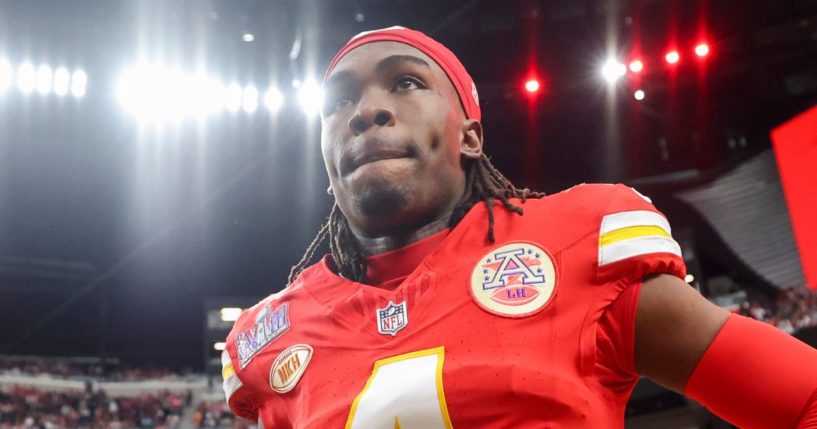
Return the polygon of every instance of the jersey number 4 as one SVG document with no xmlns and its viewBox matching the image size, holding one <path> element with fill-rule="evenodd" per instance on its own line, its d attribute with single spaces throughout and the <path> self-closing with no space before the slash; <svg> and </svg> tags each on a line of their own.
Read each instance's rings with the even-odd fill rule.
<svg viewBox="0 0 817 429">
<path fill-rule="evenodd" d="M 376 361 L 371 375 L 362 390 L 354 400 L 345 428 L 350 429 L 452 429 L 446 404 L 442 381 L 442 371 L 444 359 L 444 347 L 437 347 L 396 356 Z"/>
</svg>

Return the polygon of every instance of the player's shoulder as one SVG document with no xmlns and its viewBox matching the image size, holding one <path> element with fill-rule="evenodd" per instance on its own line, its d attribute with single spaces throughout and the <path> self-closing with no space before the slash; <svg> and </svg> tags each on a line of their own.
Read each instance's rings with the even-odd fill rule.
<svg viewBox="0 0 817 429">
<path fill-rule="evenodd" d="M 259 352 L 291 329 L 291 321 L 292 301 L 297 299 L 297 296 L 303 293 L 302 286 L 298 281 L 278 292 L 272 294 L 264 298 L 254 305 L 244 310 L 236 321 L 227 337 L 227 343 L 232 352 L 233 357 L 243 369 L 253 358 Z"/>
<path fill-rule="evenodd" d="M 617 213 L 632 211 L 656 211 L 650 199 L 632 188 L 622 184 L 587 183 L 574 186 L 561 192 L 544 197 L 539 205 L 553 216 L 563 222 L 583 224 L 600 226 L 602 219 L 606 216 Z"/>
</svg>

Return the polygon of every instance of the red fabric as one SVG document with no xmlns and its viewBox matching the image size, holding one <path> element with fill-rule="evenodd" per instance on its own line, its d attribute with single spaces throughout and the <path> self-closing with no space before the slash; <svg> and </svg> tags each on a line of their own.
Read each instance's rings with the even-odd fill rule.
<svg viewBox="0 0 817 429">
<path fill-rule="evenodd" d="M 473 80 L 457 57 L 445 46 L 421 32 L 397 26 L 382 29 L 363 32 L 353 37 L 339 50 L 330 63 L 324 75 L 324 81 L 329 76 L 340 59 L 352 50 L 364 44 L 382 41 L 393 41 L 403 43 L 422 51 L 436 62 L 446 74 L 452 83 L 458 95 L 466 116 L 471 119 L 481 120 L 481 114 L 476 87 Z"/>
<path fill-rule="evenodd" d="M 652 253 L 635 256 L 615 263 L 599 267 L 598 276 L 601 281 L 610 281 L 618 279 L 624 279 L 626 283 L 637 283 L 649 274 L 669 274 L 684 280 L 687 272 L 685 263 L 682 257 L 669 253 Z M 616 213 L 632 211 L 650 211 L 666 217 L 656 209 L 654 205 L 643 196 L 639 194 L 632 188 L 622 185 L 615 185 L 616 191 L 615 197 L 605 211 L 609 213 Z"/>
<path fill-rule="evenodd" d="M 810 406 L 813 422 L 814 396 L 817 391 L 817 350 L 771 326 L 739 315 L 732 314 L 714 339 L 689 379 L 685 391 L 686 395 L 698 401 L 719 416 L 742 428 L 794 428 Z"/>
<path fill-rule="evenodd" d="M 415 270 L 422 260 L 436 248 L 446 237 L 451 230 L 447 229 L 398 249 L 367 257 L 367 266 L 366 283 L 375 286 L 389 290 L 395 289 L 411 272 Z"/>
<path fill-rule="evenodd" d="M 639 282 L 628 287 L 620 294 L 604 313 L 599 323 L 599 330 L 597 334 L 597 358 L 595 371 L 601 384 L 614 392 L 625 395 L 629 395 L 639 375 L 635 367 L 634 348 L 635 324 L 635 316 L 642 283 Z"/>
<path fill-rule="evenodd" d="M 810 401 L 810 405 L 808 407 L 805 411 L 797 426 L 797 429 L 817 429 L 817 392 L 816 390 Z"/>
<path fill-rule="evenodd" d="M 429 421 L 442 410 L 437 396 L 428 402 L 416 393 L 432 378 L 416 377 L 427 373 L 375 371 L 375 362 L 395 357 L 409 362 L 419 352 L 442 349 L 445 353 L 438 380 L 450 426 L 464 428 L 623 428 L 626 402 L 636 379 L 632 373 L 632 334 L 637 285 L 617 278 L 602 282 L 598 278 L 599 230 L 610 205 L 621 211 L 635 209 L 616 201 L 620 196 L 613 186 L 583 185 L 571 191 L 522 202 L 514 198 L 513 203 L 524 207 L 524 217 L 503 209 L 501 203 L 495 204 L 495 244 L 485 240 L 488 213 L 484 204 L 477 204 L 393 291 L 344 279 L 332 271 L 326 258 L 304 271 L 292 285 L 243 313 L 226 341 L 234 370 L 252 399 L 244 407 L 255 407 L 264 427 L 308 429 L 343 427 L 350 418 L 352 405 L 374 376 L 368 390 L 379 392 L 359 402 L 354 427 L 392 427 L 397 416 L 404 427 L 431 427 L 418 420 Z M 551 299 L 541 310 L 524 317 L 507 317 L 485 310 L 471 292 L 474 285 L 480 283 L 486 257 L 495 258 L 497 249 L 517 243 L 537 246 L 549 254 L 556 271 Z M 267 306 L 278 308 L 288 305 L 289 329 L 259 350 L 243 368 L 236 359 L 237 333 L 258 328 L 258 317 Z M 290 345 L 307 344 L 315 350 L 301 378 L 291 392 L 280 394 L 270 388 L 270 368 Z M 405 305 L 405 326 L 394 335 L 379 333 L 378 312 L 391 304 Z M 621 264 L 642 269 L 637 256 Z"/>
</svg>

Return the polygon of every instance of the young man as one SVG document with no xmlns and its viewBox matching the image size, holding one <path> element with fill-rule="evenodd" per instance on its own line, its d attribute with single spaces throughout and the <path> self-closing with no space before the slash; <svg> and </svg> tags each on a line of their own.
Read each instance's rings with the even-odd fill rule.
<svg viewBox="0 0 817 429">
<path fill-rule="evenodd" d="M 259 422 L 264 428 L 530 428 L 623 427 L 625 404 L 640 374 L 699 401 L 723 417 L 743 427 L 817 427 L 817 351 L 766 325 L 730 314 L 707 301 L 682 281 L 686 270 L 678 244 L 672 239 L 668 222 L 642 194 L 622 185 L 584 185 L 547 197 L 514 187 L 492 166 L 482 151 L 483 137 L 476 87 L 460 62 L 448 49 L 420 32 L 394 27 L 356 35 L 333 59 L 324 77 L 325 105 L 322 114 L 322 150 L 336 206 L 292 275 L 288 287 L 244 312 L 229 336 L 223 358 L 224 389 L 230 406 L 238 416 Z M 304 270 L 318 243 L 328 235 L 332 254 Z"/>
</svg>

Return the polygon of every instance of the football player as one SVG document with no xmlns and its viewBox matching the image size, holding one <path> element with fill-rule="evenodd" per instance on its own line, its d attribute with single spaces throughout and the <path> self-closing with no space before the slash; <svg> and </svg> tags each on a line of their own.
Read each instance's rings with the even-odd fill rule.
<svg viewBox="0 0 817 429">
<path fill-rule="evenodd" d="M 332 60 L 324 76 L 321 145 L 335 206 L 299 264 L 292 270 L 289 286 L 244 312 L 229 335 L 222 359 L 225 395 L 235 414 L 269 428 L 435 429 L 440 428 L 621 428 L 628 397 L 641 374 L 692 398 L 742 428 L 817 428 L 817 351 L 767 325 L 726 312 L 684 283 L 685 265 L 666 218 L 643 195 L 624 185 L 581 185 L 549 197 L 513 186 L 485 157 L 478 92 L 469 74 L 451 50 L 418 31 L 395 27 L 360 34 L 349 41 Z M 332 253 L 306 268 L 318 244 L 327 237 Z"/>
</svg>

